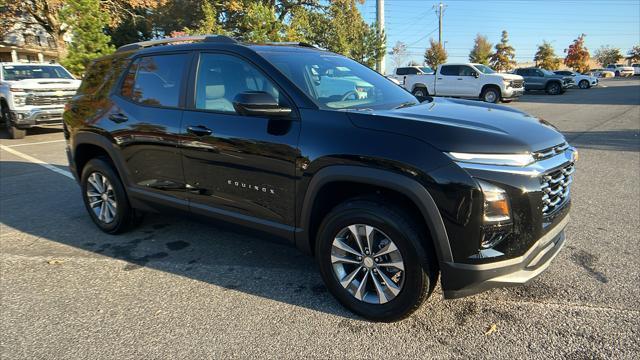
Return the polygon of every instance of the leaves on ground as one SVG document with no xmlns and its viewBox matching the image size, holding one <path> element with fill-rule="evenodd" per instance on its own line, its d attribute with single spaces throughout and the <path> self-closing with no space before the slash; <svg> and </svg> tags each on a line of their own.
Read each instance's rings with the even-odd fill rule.
<svg viewBox="0 0 640 360">
<path fill-rule="evenodd" d="M 64 260 L 56 259 L 52 259 L 47 261 L 47 263 L 51 265 L 61 265 L 65 262 Z"/>
<path fill-rule="evenodd" d="M 485 335 L 489 335 L 497 331 L 497 325 L 495 324 L 491 324 L 487 329 L 484 334 Z"/>
</svg>

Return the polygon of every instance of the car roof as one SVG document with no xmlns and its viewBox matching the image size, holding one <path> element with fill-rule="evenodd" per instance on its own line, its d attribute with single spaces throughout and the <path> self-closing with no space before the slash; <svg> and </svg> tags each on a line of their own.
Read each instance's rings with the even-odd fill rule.
<svg viewBox="0 0 640 360">
<path fill-rule="evenodd" d="M 30 62 L 32 63 L 16 62 L 0 62 L 0 66 L 60 66 L 62 65 L 58 63 Z"/>
</svg>

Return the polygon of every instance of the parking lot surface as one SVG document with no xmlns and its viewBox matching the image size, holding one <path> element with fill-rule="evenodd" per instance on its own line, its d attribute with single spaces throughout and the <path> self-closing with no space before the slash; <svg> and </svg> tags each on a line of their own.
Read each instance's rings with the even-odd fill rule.
<svg viewBox="0 0 640 360">
<path fill-rule="evenodd" d="M 105 235 L 93 225 L 82 204 L 78 185 L 69 177 L 61 130 L 34 130 L 24 140 L 9 140 L 3 131 L 0 141 L 0 257 L 1 267 L 0 354 L 3 359 L 68 358 L 402 358 L 568 358 L 577 359 L 640 358 L 640 79 L 604 79 L 599 87 L 587 90 L 573 89 L 557 97 L 534 92 L 509 105 L 554 123 L 581 152 L 572 192 L 573 206 L 566 246 L 544 274 L 523 287 L 492 290 L 482 294 L 458 300 L 443 300 L 438 290 L 416 314 L 403 321 L 389 324 L 368 322 L 348 312 L 325 290 L 313 259 L 288 246 L 231 228 L 172 215 L 148 215 L 136 230 L 120 236 Z"/>
</svg>

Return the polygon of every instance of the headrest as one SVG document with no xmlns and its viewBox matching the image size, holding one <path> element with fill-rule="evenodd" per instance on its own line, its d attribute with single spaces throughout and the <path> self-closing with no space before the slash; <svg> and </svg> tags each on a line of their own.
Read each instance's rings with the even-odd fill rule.
<svg viewBox="0 0 640 360">
<path fill-rule="evenodd" d="M 206 88 L 205 93 L 206 99 L 216 99 L 224 97 L 225 93 L 225 86 L 221 84 L 219 85 L 207 85 Z"/>
</svg>

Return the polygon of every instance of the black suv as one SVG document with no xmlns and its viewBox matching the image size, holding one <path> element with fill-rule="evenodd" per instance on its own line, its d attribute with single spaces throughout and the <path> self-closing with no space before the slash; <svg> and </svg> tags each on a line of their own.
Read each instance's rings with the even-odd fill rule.
<svg viewBox="0 0 640 360">
<path fill-rule="evenodd" d="M 86 208 L 96 225 L 107 233 L 120 233 L 131 226 L 139 211 L 160 211 L 169 207 L 278 235 L 316 258 L 326 286 L 345 306 L 368 319 L 390 321 L 409 315 L 431 294 L 439 275 L 445 298 L 463 297 L 497 286 L 525 283 L 542 272 L 563 246 L 570 205 L 569 193 L 576 153 L 550 123 L 504 106 L 462 100 L 434 98 L 423 103 L 376 72 L 344 57 L 303 44 L 245 44 L 220 35 L 136 43 L 119 48 L 113 55 L 94 61 L 64 115 L 69 164 L 80 184 Z"/>
<path fill-rule="evenodd" d="M 573 77 L 569 76 L 558 75 L 548 70 L 539 68 L 522 68 L 514 70 L 514 73 L 523 77 L 525 81 L 525 91 L 536 90 L 544 90 L 547 94 L 554 95 L 562 94 L 569 88 L 575 85 Z"/>
</svg>

